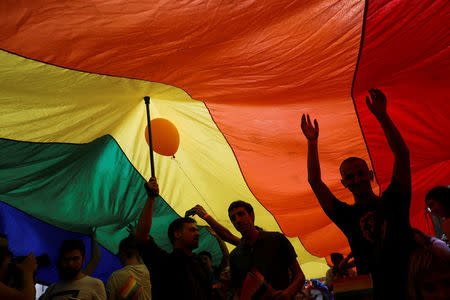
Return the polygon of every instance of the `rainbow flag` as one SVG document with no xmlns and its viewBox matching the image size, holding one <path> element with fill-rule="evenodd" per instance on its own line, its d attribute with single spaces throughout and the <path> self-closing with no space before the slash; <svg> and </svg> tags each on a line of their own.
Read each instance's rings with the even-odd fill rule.
<svg viewBox="0 0 450 300">
<path fill-rule="evenodd" d="M 141 287 L 133 276 L 130 276 L 126 283 L 125 284 L 119 292 L 119 294 L 122 298 L 120 299 L 129 300 L 136 300 L 141 292 L 142 292 L 142 287 Z"/>
<path fill-rule="evenodd" d="M 271 299 L 275 291 L 269 283 L 265 279 L 263 275 L 255 268 L 254 268 L 248 272 L 246 276 L 242 285 L 241 292 L 238 299 L 243 300 L 252 299 L 253 295 L 258 295 L 257 299 Z"/>
<path fill-rule="evenodd" d="M 343 300 L 348 299 L 357 300 L 368 300 L 373 299 L 373 285 L 371 275 L 366 275 L 357 276 L 338 279 L 333 280 L 333 284 L 334 288 L 333 292 L 337 300 L 341 299 Z"/>
<path fill-rule="evenodd" d="M 449 185 L 450 113 L 448 0 L 411 0 L 225 1 L 133 1 L 5 0 L 0 3 L 0 229 L 8 235 L 13 252 L 20 254 L 48 252 L 54 262 L 58 244 L 66 238 L 82 238 L 90 248 L 88 233 L 95 226 L 102 249 L 102 260 L 94 276 L 105 279 L 121 265 L 115 256 L 120 240 L 127 236 L 126 225 L 136 221 L 145 203 L 144 183 L 149 179 L 148 148 L 144 136 L 146 121 L 143 96 L 150 95 L 152 116 L 168 119 L 178 128 L 181 144 L 174 158 L 155 154 L 155 166 L 161 193 L 156 202 L 151 235 L 165 250 L 172 250 L 167 235 L 168 224 L 196 204 L 202 204 L 211 216 L 237 234 L 226 213 L 231 201 L 243 199 L 255 208 L 256 224 L 265 230 L 283 232 L 291 240 L 306 278 L 323 277 L 328 267 L 325 257 L 332 252 L 349 252 L 346 238 L 323 212 L 307 181 L 307 143 L 300 129 L 301 113 L 310 113 L 320 124 L 319 151 L 324 181 L 339 199 L 352 203 L 352 196 L 340 184 L 339 163 L 348 156 L 358 156 L 368 161 L 376 176 L 375 190 L 384 190 L 390 181 L 393 159 L 381 129 L 365 105 L 366 90 L 375 87 L 387 93 L 389 112 L 411 151 L 413 198 L 410 213 L 412 225 L 431 234 L 433 229 L 425 215 L 424 195 L 434 185 Z M 209 250 L 217 262 L 222 254 L 215 239 L 201 226 L 200 250 Z M 39 279 L 48 282 L 56 281 L 56 271 L 50 268 L 39 272 Z"/>
</svg>

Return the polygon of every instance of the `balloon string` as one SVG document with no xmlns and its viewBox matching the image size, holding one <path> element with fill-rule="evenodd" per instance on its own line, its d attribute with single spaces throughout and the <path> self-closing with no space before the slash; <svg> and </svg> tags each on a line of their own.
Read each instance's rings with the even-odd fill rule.
<svg viewBox="0 0 450 300">
<path fill-rule="evenodd" d="M 174 157 L 172 159 L 176 162 L 179 168 L 183 173 L 186 177 L 190 183 L 194 188 L 200 196 L 203 201 L 203 203 L 207 206 L 209 211 L 213 212 L 212 208 L 211 208 L 206 200 L 200 192 L 198 188 L 196 186 L 192 181 L 185 171 L 182 167 L 180 162 Z"/>
</svg>

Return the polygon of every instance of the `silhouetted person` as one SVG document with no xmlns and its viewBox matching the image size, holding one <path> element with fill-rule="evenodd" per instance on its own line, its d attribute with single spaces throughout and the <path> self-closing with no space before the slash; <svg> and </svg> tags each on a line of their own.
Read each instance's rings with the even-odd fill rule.
<svg viewBox="0 0 450 300">
<path fill-rule="evenodd" d="M 241 298 L 245 295 L 259 298 L 265 294 L 277 299 L 289 299 L 294 296 L 304 283 L 305 279 L 304 275 L 297 261 L 296 254 L 294 249 L 288 240 L 283 234 L 276 232 L 259 231 L 254 224 L 255 216 L 251 205 L 243 201 L 235 201 L 229 206 L 228 213 L 231 221 L 235 227 L 242 235 L 242 239 L 235 249 L 230 254 L 230 260 L 231 282 L 237 293 Z M 292 273 L 292 282 L 289 278 L 289 269 Z"/>
<path fill-rule="evenodd" d="M 120 300 L 124 299 L 147 300 L 152 299 L 151 294 L 151 285 L 149 272 L 146 266 L 140 262 L 139 248 L 136 240 L 134 236 L 129 236 L 121 241 L 119 245 L 119 251 L 117 255 L 124 267 L 112 273 L 108 280 L 106 288 L 108 300 Z"/>
<path fill-rule="evenodd" d="M 210 275 L 206 267 L 196 255 L 192 251 L 198 247 L 199 241 L 199 233 L 194 219 L 188 217 L 175 219 L 169 226 L 168 235 L 174 249 L 170 254 L 159 247 L 149 234 L 151 228 L 154 203 L 159 192 L 158 186 L 155 178 L 151 178 L 149 182 L 145 185 L 148 196 L 145 206 L 140 216 L 137 228 L 136 238 L 140 246 L 140 253 L 152 276 L 152 281 L 153 299 L 193 299 L 197 300 L 212 299 L 212 284 Z"/>
<path fill-rule="evenodd" d="M 394 163 L 391 183 L 380 197 L 374 194 L 371 185 L 374 176 L 364 160 L 360 158 L 352 157 L 345 159 L 340 166 L 341 182 L 353 195 L 355 204 L 349 205 L 337 199 L 322 180 L 321 175 L 317 146 L 319 131 L 317 119 L 312 123 L 309 116 L 302 115 L 301 129 L 308 140 L 308 180 L 319 202 L 327 216 L 341 229 L 348 239 L 355 261 L 358 273 L 363 274 L 371 273 L 373 278 L 375 298 L 380 299 L 393 298 L 404 299 L 406 292 L 406 281 L 408 266 L 408 258 L 413 246 L 413 239 L 409 219 L 409 211 L 411 199 L 411 177 L 409 151 L 403 139 L 386 111 L 387 104 L 386 97 L 380 90 L 373 89 L 369 91 L 370 97 L 366 97 L 366 102 L 369 109 L 377 119 L 383 130 L 391 150 L 394 155 Z M 390 294 L 389 287 L 382 280 L 393 277 L 397 278 L 397 289 Z"/>
</svg>

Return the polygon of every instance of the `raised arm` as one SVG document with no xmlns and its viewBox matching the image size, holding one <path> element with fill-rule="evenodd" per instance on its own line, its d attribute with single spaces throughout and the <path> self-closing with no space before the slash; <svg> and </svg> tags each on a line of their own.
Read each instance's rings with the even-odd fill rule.
<svg viewBox="0 0 450 300">
<path fill-rule="evenodd" d="M 89 276 L 93 274 L 101 259 L 101 254 L 99 245 L 97 239 L 96 232 L 96 228 L 93 228 L 93 229 L 90 236 L 91 238 L 91 256 L 90 260 L 83 271 L 84 274 Z"/>
<path fill-rule="evenodd" d="M 384 94 L 379 89 L 369 89 L 370 98 L 366 96 L 366 103 L 368 107 L 380 124 L 383 130 L 391 150 L 394 156 L 393 179 L 400 184 L 401 189 L 405 192 L 411 192 L 411 181 L 410 160 L 409 151 L 407 146 L 400 133 L 392 121 L 387 112 L 387 100 Z"/>
<path fill-rule="evenodd" d="M 145 187 L 147 194 L 147 200 L 145 205 L 141 213 L 138 223 L 136 233 L 136 240 L 139 242 L 144 242 L 148 240 L 151 227 L 152 223 L 152 219 L 154 203 L 159 193 L 159 190 L 156 178 L 152 177 L 145 185 Z"/>
<path fill-rule="evenodd" d="M 186 215 L 193 215 L 197 214 L 198 216 L 206 221 L 222 240 L 234 245 L 238 245 L 240 242 L 240 238 L 232 234 L 229 230 L 219 223 L 211 216 L 207 213 L 203 207 L 199 205 L 196 205 L 196 206 L 186 212 Z"/>
<path fill-rule="evenodd" d="M 206 227 L 206 228 L 211 235 L 215 237 L 220 247 L 222 253 L 222 257 L 221 262 L 219 266 L 220 270 L 220 272 L 228 265 L 229 253 L 228 249 L 224 242 L 210 226 Z"/>
<path fill-rule="evenodd" d="M 330 217 L 334 215 L 334 196 L 329 189 L 321 179 L 321 173 L 319 160 L 318 153 L 318 142 L 319 128 L 317 120 L 314 120 L 314 127 L 311 121 L 309 115 L 302 114 L 301 127 L 302 131 L 308 141 L 308 157 L 307 161 L 308 177 L 308 181 L 320 204 L 325 213 Z"/>
</svg>

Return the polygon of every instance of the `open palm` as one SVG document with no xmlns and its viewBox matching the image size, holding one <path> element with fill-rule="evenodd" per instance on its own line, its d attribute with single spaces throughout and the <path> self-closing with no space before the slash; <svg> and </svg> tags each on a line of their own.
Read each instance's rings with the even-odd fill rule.
<svg viewBox="0 0 450 300">
<path fill-rule="evenodd" d="M 308 140 L 317 140 L 318 138 L 319 133 L 319 129 L 317 120 L 314 120 L 314 126 L 313 126 L 308 113 L 307 115 L 303 114 L 302 116 L 301 123 L 301 128 L 303 133 Z"/>
<path fill-rule="evenodd" d="M 368 91 L 370 95 L 370 98 L 366 96 L 366 103 L 370 111 L 378 118 L 384 116 L 386 113 L 387 101 L 386 97 L 380 90 L 376 89 L 371 89 Z"/>
</svg>

